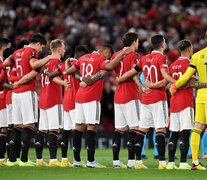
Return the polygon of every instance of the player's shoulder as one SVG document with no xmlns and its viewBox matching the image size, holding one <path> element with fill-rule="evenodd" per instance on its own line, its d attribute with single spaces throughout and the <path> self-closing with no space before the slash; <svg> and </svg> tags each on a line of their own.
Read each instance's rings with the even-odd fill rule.
<svg viewBox="0 0 207 180">
<path fill-rule="evenodd" d="M 192 59 L 193 58 L 197 57 L 195 58 L 201 58 L 201 57 L 206 55 L 207 53 L 207 47 L 205 48 L 204 48 L 198 51 L 192 55 Z"/>
</svg>

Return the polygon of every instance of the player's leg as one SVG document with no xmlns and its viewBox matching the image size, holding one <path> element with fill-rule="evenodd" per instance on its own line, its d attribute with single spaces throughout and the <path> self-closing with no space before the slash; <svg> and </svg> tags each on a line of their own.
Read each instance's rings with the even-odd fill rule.
<svg viewBox="0 0 207 180">
<path fill-rule="evenodd" d="M 129 128 L 129 133 L 127 145 L 128 147 L 128 161 L 127 166 L 130 168 L 134 167 L 135 163 L 135 141 L 136 133 L 138 130 L 139 121 L 140 117 L 140 104 L 139 100 L 133 100 L 123 105 L 123 109 L 124 117 L 126 118 L 127 124 Z"/>
<path fill-rule="evenodd" d="M 192 152 L 192 170 L 205 170 L 206 168 L 202 166 L 199 162 L 198 158 L 198 154 L 200 143 L 200 136 L 205 127 L 206 122 L 206 118 L 207 112 L 205 109 L 207 108 L 205 105 L 206 104 L 197 103 L 196 106 L 196 110 L 195 123 L 192 131 L 191 140 L 190 144 Z"/>
<path fill-rule="evenodd" d="M 69 137 L 72 135 L 73 127 L 74 129 L 73 124 L 72 118 L 74 118 L 75 112 L 75 110 L 71 110 L 69 111 L 64 111 L 63 126 L 62 136 L 61 141 L 61 150 L 62 156 L 61 167 L 70 167 L 72 166 L 68 160 L 67 152 L 68 150 L 68 145 Z"/>
<path fill-rule="evenodd" d="M 81 147 L 82 137 L 84 129 L 83 130 L 83 125 L 85 125 L 85 118 L 83 112 L 83 105 L 79 103 L 76 103 L 75 108 L 76 106 L 75 113 L 75 128 L 73 134 L 73 147 L 74 161 L 73 166 L 76 167 L 83 167 L 83 165 L 81 161 L 80 153 L 81 151 Z"/>
<path fill-rule="evenodd" d="M 13 127 L 14 121 L 13 123 L 12 112 L 12 104 L 7 104 L 6 107 L 7 118 L 8 128 L 6 140 L 7 155 L 7 156 L 9 160 L 9 156 L 10 152 L 9 154 L 10 149 L 9 142 L 10 137 Z"/>
<path fill-rule="evenodd" d="M 42 156 L 44 144 L 44 138 L 46 135 L 47 131 L 42 131 L 38 130 L 36 134 L 35 140 L 35 144 L 36 160 L 36 166 L 48 166 L 48 164 L 47 163 L 43 161 L 43 156 Z"/>
<path fill-rule="evenodd" d="M 6 163 L 5 155 L 6 151 L 6 139 L 8 126 L 7 119 L 6 108 L 4 108 L 0 110 L 0 165 L 2 165 Z"/>
<path fill-rule="evenodd" d="M 4 127 L 3 129 L 1 126 L 0 131 L 0 166 L 5 164 L 6 162 L 5 156 L 6 150 L 6 140 L 7 132 L 7 128 Z"/>
<path fill-rule="evenodd" d="M 167 165 L 167 169 L 177 169 L 177 167 L 175 165 L 175 154 L 177 146 L 177 142 L 179 137 L 179 132 L 172 131 L 170 137 L 168 145 L 168 149 L 169 161 Z"/>
<path fill-rule="evenodd" d="M 178 169 L 176 165 L 175 164 L 175 154 L 177 146 L 177 142 L 179 137 L 180 132 L 178 131 L 180 130 L 179 117 L 180 112 L 174 113 L 171 112 L 170 117 L 170 138 L 168 144 L 168 151 L 169 161 L 166 168 L 169 169 Z"/>
<path fill-rule="evenodd" d="M 36 92 L 32 91 L 26 91 L 28 92 L 20 93 L 19 92 L 20 104 L 20 110 L 22 115 L 23 123 L 22 135 L 21 139 L 22 149 L 21 159 L 20 166 L 33 166 L 36 164 L 30 162 L 28 156 L 31 139 L 32 138 L 35 131 L 35 124 L 37 121 L 37 100 L 37 96 Z"/>
<path fill-rule="evenodd" d="M 48 123 L 48 131 L 49 129 L 48 138 L 49 151 L 50 155 L 49 166 L 56 167 L 57 165 L 57 167 L 61 166 L 61 164 L 57 159 L 58 138 L 59 130 L 62 126 L 63 119 L 63 109 L 61 104 L 58 104 L 46 110 L 47 111 Z"/>
<path fill-rule="evenodd" d="M 96 125 L 100 123 L 100 122 L 101 105 L 99 101 L 91 101 L 93 102 L 85 103 L 84 102 L 83 107 L 85 119 L 87 126 L 86 138 L 87 150 L 87 167 L 96 168 L 102 168 L 106 167 L 102 165 L 95 161 L 95 152 L 96 134 L 97 134 L 96 129 Z"/>
<path fill-rule="evenodd" d="M 135 169 L 143 169 L 147 168 L 143 163 L 141 158 L 141 154 L 144 142 L 144 138 L 146 134 L 147 133 L 149 128 L 154 126 L 151 112 L 151 108 L 150 105 L 140 104 L 140 118 L 138 131 L 137 131 L 135 139 L 135 159 L 136 157 L 135 164 Z"/>
<path fill-rule="evenodd" d="M 9 124 L 11 125 L 8 125 L 8 127 L 6 139 L 6 145 L 7 157 L 9 160 L 9 156 L 10 152 L 9 154 L 10 150 L 9 142 L 11 133 L 13 129 L 13 125 Z"/>
<path fill-rule="evenodd" d="M 9 141 L 10 152 L 9 153 L 9 160 L 6 165 L 11 166 L 17 165 L 18 164 L 17 159 L 17 152 L 18 154 L 18 158 L 20 158 L 21 144 L 22 125 L 23 121 L 21 112 L 20 108 L 21 102 L 21 98 L 19 94 L 13 93 L 12 96 L 12 115 L 14 126 L 14 127 L 11 133 Z"/>
<path fill-rule="evenodd" d="M 122 104 L 114 104 L 115 112 L 115 129 L 114 134 L 112 147 L 113 155 L 113 167 L 118 168 L 122 168 L 120 167 L 124 166 L 122 162 L 119 160 L 119 156 L 121 144 L 121 139 L 126 126 L 126 121 L 124 117 Z"/>
<path fill-rule="evenodd" d="M 188 107 L 186 108 L 180 112 L 179 125 L 180 123 L 180 150 L 181 154 L 180 159 L 180 164 L 179 169 L 191 169 L 191 167 L 187 162 L 187 155 L 189 147 L 189 142 L 191 130 L 193 128 L 194 118 L 194 109 L 190 107 Z"/>
<path fill-rule="evenodd" d="M 36 159 L 36 166 L 47 166 L 45 162 L 43 160 L 43 155 L 42 157 L 44 142 L 44 137 L 45 137 L 49 127 L 48 122 L 47 110 L 40 109 L 40 111 L 39 109 L 40 115 L 38 125 L 38 130 L 35 137 L 35 143 Z"/>
<path fill-rule="evenodd" d="M 156 145 L 158 150 L 159 158 L 159 169 L 166 169 L 167 164 L 166 166 L 165 153 L 165 139 L 167 123 L 168 115 L 168 110 L 167 101 L 160 101 L 152 105 L 152 112 L 155 126 L 156 134 Z"/>
</svg>

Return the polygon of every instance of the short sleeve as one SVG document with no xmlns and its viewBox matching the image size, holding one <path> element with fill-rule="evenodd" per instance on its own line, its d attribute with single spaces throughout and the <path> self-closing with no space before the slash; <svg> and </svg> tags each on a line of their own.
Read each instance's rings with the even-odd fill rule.
<svg viewBox="0 0 207 180">
<path fill-rule="evenodd" d="M 168 60 L 167 56 L 163 56 L 160 60 L 159 63 L 160 61 L 160 69 L 164 68 L 168 68 Z"/>
<path fill-rule="evenodd" d="M 195 55 L 193 55 L 191 59 L 191 62 L 189 66 L 195 69 L 196 69 L 197 63 L 197 56 Z"/>
</svg>

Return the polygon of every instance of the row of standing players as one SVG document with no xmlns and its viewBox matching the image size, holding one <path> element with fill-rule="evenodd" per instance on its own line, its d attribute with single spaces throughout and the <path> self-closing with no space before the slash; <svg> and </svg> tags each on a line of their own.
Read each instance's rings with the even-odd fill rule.
<svg viewBox="0 0 207 180">
<path fill-rule="evenodd" d="M 37 121 L 37 97 L 35 91 L 35 77 L 41 72 L 41 86 L 39 103 L 40 113 L 39 126 L 36 135 L 36 150 L 37 160 L 36 165 L 41 166 L 48 165 L 43 161 L 42 154 L 44 140 L 44 136 L 48 133 L 48 143 L 50 154 L 50 159 L 49 166 L 70 166 L 67 157 L 68 138 L 74 128 L 73 137 L 74 166 L 79 167 L 84 166 L 80 158 L 81 142 L 82 134 L 85 129 L 85 124 L 87 129 L 86 135 L 87 149 L 88 153 L 86 167 L 106 167 L 96 162 L 94 157 L 95 151 L 96 124 L 100 123 L 100 103 L 102 92 L 104 79 L 103 78 L 108 71 L 115 69 L 118 84 L 117 84 L 114 98 L 115 110 L 115 132 L 113 142 L 113 167 L 122 168 L 126 167 L 119 159 L 119 155 L 121 138 L 126 126 L 129 126 L 128 149 L 128 160 L 127 167 L 131 168 L 140 169 L 147 168 L 143 163 L 141 159 L 141 152 L 143 145 L 143 140 L 146 133 L 150 127 L 154 127 L 156 132 L 156 142 L 159 158 L 159 169 L 176 169 L 174 162 L 174 158 L 177 141 L 180 133 L 181 142 L 180 146 L 181 154 L 181 158 L 180 169 L 189 169 L 191 168 L 186 161 L 187 152 L 189 147 L 189 141 L 190 131 L 193 126 L 193 89 L 189 86 L 196 86 L 192 82 L 187 85 L 188 87 L 181 89 L 177 93 L 171 100 L 171 120 L 170 129 L 172 133 L 169 144 L 169 163 L 166 165 L 165 156 L 165 136 L 166 132 L 168 111 L 165 87 L 169 81 L 174 83 L 185 71 L 190 62 L 189 59 L 192 54 L 192 44 L 186 40 L 181 41 L 178 46 L 182 56 L 174 63 L 170 67 L 168 73 L 167 57 L 163 55 L 166 45 L 163 35 L 156 35 L 151 38 L 151 42 L 154 49 L 151 53 L 140 58 L 136 51 L 139 43 L 138 34 L 128 32 L 123 37 L 123 49 L 114 54 L 110 45 L 103 45 L 97 51 L 81 56 L 77 59 L 69 58 L 64 65 L 61 63 L 60 59 L 65 53 L 64 41 L 57 39 L 51 41 L 50 46 L 52 54 L 44 58 L 37 61 L 38 53 L 46 44 L 44 36 L 37 34 L 33 36 L 28 46 L 16 51 L 1 64 L 0 68 L 13 66 L 12 70 L 7 68 L 7 74 L 11 72 L 15 71 L 15 80 L 7 79 L 13 83 L 12 98 L 12 111 L 14 127 L 10 135 L 9 144 L 9 160 L 5 164 L 12 166 L 17 164 L 16 153 L 16 148 L 21 141 L 22 148 L 21 160 L 17 163 L 21 166 L 32 166 L 35 164 L 28 160 L 28 153 L 31 137 L 34 130 L 34 125 Z M 62 162 L 57 161 L 57 139 L 59 128 L 64 128 L 61 141 L 63 157 Z M 144 85 L 140 84 L 138 74 L 142 71 L 146 80 Z M 63 109 L 61 104 L 62 84 L 64 87 Z M 1 139 L 6 138 L 5 132 L 1 131 Z M 141 102 L 140 104 L 139 91 L 142 91 Z M 181 99 L 187 96 L 190 97 L 181 102 Z M 112 55 L 112 61 L 107 61 Z M 82 49 L 80 52 L 88 53 Z M 199 86 L 205 87 L 206 83 Z M 199 165 L 195 165 L 195 169 Z M 74 76 L 67 76 L 74 74 Z"/>
</svg>

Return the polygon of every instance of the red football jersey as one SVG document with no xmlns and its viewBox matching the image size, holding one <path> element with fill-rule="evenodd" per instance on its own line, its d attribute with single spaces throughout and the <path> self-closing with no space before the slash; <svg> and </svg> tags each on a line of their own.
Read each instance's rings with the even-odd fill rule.
<svg viewBox="0 0 207 180">
<path fill-rule="evenodd" d="M 135 100 L 139 99 L 139 89 L 132 78 L 130 80 L 123 83 L 117 85 L 116 88 L 114 96 L 114 103 L 123 104 L 130 102 L 131 100 Z M 139 58 L 139 56 L 137 53 L 133 52 L 132 52 L 128 54 L 122 59 L 122 60 L 115 70 L 117 78 L 118 77 L 122 75 L 133 68 Z M 115 53 L 112 57 L 112 62 L 113 60 L 122 50 L 120 51 Z"/>
<path fill-rule="evenodd" d="M 48 77 L 43 73 L 41 75 L 41 84 L 40 93 L 39 104 L 39 108 L 43 109 L 47 109 L 52 107 L 58 104 L 62 104 L 62 85 L 57 84 L 53 81 L 52 77 L 51 79 Z M 58 70 L 58 66 L 61 66 L 61 61 L 58 59 L 50 59 L 48 63 L 46 65 L 46 69 L 50 72 L 56 71 Z"/>
<path fill-rule="evenodd" d="M 36 58 L 37 60 L 38 56 L 38 52 L 34 49 L 29 46 L 26 47 L 15 51 L 10 59 L 11 63 L 14 63 L 16 68 L 17 74 L 17 75 L 19 78 L 19 79 L 23 76 L 27 74 L 33 70 L 29 62 L 31 60 L 29 59 Z M 24 92 L 27 91 L 35 91 L 35 87 L 36 77 L 29 82 L 20 86 L 17 88 L 13 90 L 13 92 L 18 93 Z"/>
<path fill-rule="evenodd" d="M 77 81 L 73 75 L 67 75 L 65 71 L 65 63 L 63 63 L 63 78 L 68 80 L 70 82 L 71 86 L 70 88 L 64 88 L 64 92 L 63 105 L 64 111 L 68 111 L 74 109 L 75 109 L 75 98 L 77 91 L 78 91 L 80 82 L 78 80 Z M 71 65 L 74 65 L 77 61 L 77 59 L 71 58 L 70 57 L 70 61 Z"/>
<path fill-rule="evenodd" d="M 7 90 L 5 89 L 4 89 L 0 91 L 0 110 L 7 108 L 6 107 L 6 94 Z"/>
<path fill-rule="evenodd" d="M 168 67 L 167 62 L 167 57 L 160 52 L 158 51 L 152 51 L 152 53 L 146 55 L 140 58 L 140 60 L 138 60 L 137 65 L 143 72 L 144 78 L 147 79 L 153 83 L 163 80 L 163 78 L 161 73 L 161 69 L 163 68 L 167 68 Z M 158 101 L 167 100 L 166 92 L 166 88 L 164 86 L 163 88 L 157 89 L 152 89 L 150 93 L 148 94 L 142 94 L 141 101 L 144 104 L 152 104 L 158 102 Z"/>
<path fill-rule="evenodd" d="M 171 97 L 170 104 L 170 112 L 178 112 L 185 109 L 185 108 L 190 107 L 194 107 L 194 103 L 193 88 L 189 88 L 191 87 L 184 89 L 179 89 L 174 96 Z M 190 63 L 190 61 L 188 58 L 184 57 L 179 57 L 178 60 L 177 60 L 171 64 L 169 68 L 169 72 L 173 78 L 177 80 L 184 74 Z"/>
<path fill-rule="evenodd" d="M 0 91 L 3 91 L 4 87 L 3 89 L 3 84 L 6 79 L 6 72 L 3 68 L 1 71 L 0 69 Z"/>
<path fill-rule="evenodd" d="M 12 67 L 14 68 L 12 68 L 8 66 L 7 68 L 6 66 L 6 70 L 8 82 L 9 84 L 13 84 L 14 82 L 19 80 L 19 78 L 16 73 L 16 68 Z M 11 104 L 12 102 L 12 90 L 8 90 L 6 94 L 6 104 Z"/>
<path fill-rule="evenodd" d="M 79 58 L 76 64 L 75 63 L 76 67 L 80 69 L 80 75 L 86 77 L 95 75 L 99 70 L 104 69 L 106 64 L 109 61 L 105 61 L 105 57 L 101 55 L 97 52 L 92 52 L 94 53 L 87 54 Z M 100 101 L 102 96 L 102 92 L 104 81 L 104 79 L 102 78 L 91 85 L 86 87 L 87 88 L 79 88 L 76 95 L 75 102 L 82 103 L 84 103 L 94 101 Z"/>
<path fill-rule="evenodd" d="M 1 70 L 0 73 L 0 110 L 6 108 L 6 102 L 5 97 L 7 90 L 2 87 L 3 82 L 6 80 L 6 71 L 5 70 Z"/>
</svg>

